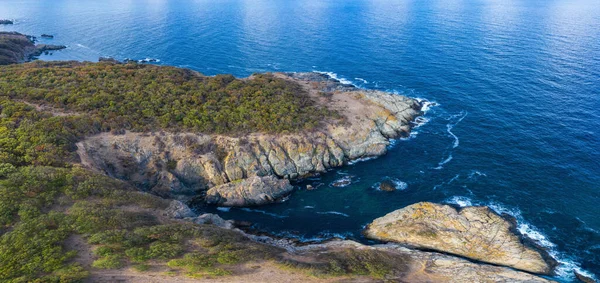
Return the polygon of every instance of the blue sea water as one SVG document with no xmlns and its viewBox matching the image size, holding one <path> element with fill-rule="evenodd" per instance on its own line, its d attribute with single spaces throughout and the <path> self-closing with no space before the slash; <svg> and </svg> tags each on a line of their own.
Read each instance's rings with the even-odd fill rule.
<svg viewBox="0 0 600 283">
<path fill-rule="evenodd" d="M 299 187 L 311 184 L 319 188 L 311 191 L 299 189 L 284 203 L 249 209 L 212 210 L 227 218 L 253 221 L 256 227 L 277 234 L 309 239 L 338 236 L 365 241 L 360 234 L 362 227 L 376 217 L 419 201 L 441 202 L 462 205 L 486 205 L 516 217 L 519 230 L 547 248 L 561 264 L 554 279 L 573 281 L 572 269 L 576 269 L 600 276 L 600 5 L 597 0 L 353 0 L 303 1 L 281 0 L 136 0 L 92 1 L 70 0 L 37 1 L 29 0 L 1 0 L 0 18 L 15 19 L 15 26 L 0 26 L 0 30 L 13 30 L 32 35 L 53 34 L 55 39 L 39 39 L 44 43 L 65 44 L 70 48 L 41 58 L 45 60 L 97 60 L 99 56 L 136 59 L 155 58 L 162 64 L 190 68 L 209 75 L 227 72 L 243 78 L 255 72 L 278 71 L 315 71 L 328 72 L 359 87 L 389 91 L 437 102 L 425 115 L 428 121 L 416 129 L 411 138 L 397 141 L 384 157 L 357 163 L 300 183 Z M 396 180 L 403 189 L 391 193 L 378 191 L 372 187 L 385 178 Z M 353 184 L 342 188 L 329 186 L 333 181 L 344 177 L 353 179 Z"/>
</svg>

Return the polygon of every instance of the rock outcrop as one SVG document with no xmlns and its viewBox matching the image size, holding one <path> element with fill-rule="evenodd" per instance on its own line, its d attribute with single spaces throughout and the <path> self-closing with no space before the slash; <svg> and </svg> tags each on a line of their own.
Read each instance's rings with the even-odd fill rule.
<svg viewBox="0 0 600 283">
<path fill-rule="evenodd" d="M 350 161 L 361 158 L 379 156 L 386 152 L 391 139 L 409 135 L 412 121 L 420 114 L 421 103 L 413 99 L 398 95 L 377 91 L 361 90 L 315 74 L 319 81 L 300 80 L 291 75 L 276 74 L 280 77 L 295 81 L 305 87 L 312 99 L 344 115 L 342 120 L 324 121 L 319 130 L 283 135 L 252 134 L 239 137 L 234 137 L 193 133 L 137 133 L 113 134 L 105 133 L 90 137 L 77 144 L 82 164 L 162 196 L 183 200 L 191 196 L 203 195 L 213 187 L 222 186 L 211 191 L 208 202 L 223 205 L 237 205 L 262 204 L 289 193 L 288 183 L 281 182 L 267 193 L 264 189 L 243 190 L 234 184 L 249 178 L 253 179 L 244 183 L 262 180 L 253 177 L 273 176 L 282 179 L 293 179 L 325 171 L 331 168 L 341 166 Z M 333 88 L 333 92 L 323 93 Z"/>
<path fill-rule="evenodd" d="M 272 203 L 286 196 L 292 192 L 293 188 L 288 179 L 280 179 L 271 175 L 262 177 L 255 176 L 235 182 L 231 182 L 211 188 L 206 192 L 206 203 L 223 206 L 254 206 Z"/>
<path fill-rule="evenodd" d="M 12 25 L 14 22 L 12 20 L 0 19 L 0 25 Z"/>
<path fill-rule="evenodd" d="M 226 229 L 233 229 L 234 227 L 234 221 L 230 220 L 225 220 L 216 214 L 206 213 L 194 218 L 192 218 L 191 221 L 197 224 L 210 224 Z"/>
<path fill-rule="evenodd" d="M 35 58 L 45 52 L 59 50 L 66 48 L 66 46 L 58 45 L 47 45 L 43 44 L 35 45 L 35 37 L 22 34 L 15 32 L 0 32 L 0 65 L 14 64 L 24 62 Z"/>
<path fill-rule="evenodd" d="M 169 205 L 165 210 L 164 215 L 168 217 L 178 219 L 192 217 L 193 217 L 197 215 L 185 204 L 180 201 L 176 200 L 172 200 L 169 204 Z"/>
<path fill-rule="evenodd" d="M 518 236 L 513 233 L 513 224 L 486 207 L 468 207 L 458 210 L 450 206 L 431 203 L 421 202 L 395 211 L 375 220 L 365 228 L 364 234 L 367 238 L 405 244 L 413 247 L 449 253 L 480 261 L 509 267 L 534 273 L 547 274 L 551 272 L 551 267 L 544 259 L 541 253 L 523 244 Z"/>
</svg>

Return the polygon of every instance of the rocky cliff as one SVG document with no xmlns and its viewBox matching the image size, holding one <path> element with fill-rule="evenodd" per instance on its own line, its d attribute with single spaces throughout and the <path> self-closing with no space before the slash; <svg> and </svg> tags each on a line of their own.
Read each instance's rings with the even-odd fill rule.
<svg viewBox="0 0 600 283">
<path fill-rule="evenodd" d="M 372 239 L 395 242 L 419 248 L 444 252 L 461 256 L 484 262 L 505 266 L 534 273 L 546 274 L 550 273 L 552 266 L 545 261 L 541 253 L 523 244 L 517 235 L 513 233 L 513 224 L 486 207 L 469 207 L 457 210 L 451 206 L 422 202 L 395 211 L 375 220 L 367 226 L 364 232 L 365 236 Z"/>
<path fill-rule="evenodd" d="M 209 202 L 213 204 L 242 206 L 262 204 L 280 199 L 291 191 L 289 183 L 276 181 L 253 183 L 261 185 L 259 190 L 256 186 L 236 186 L 235 184 L 249 178 L 271 176 L 281 179 L 293 179 L 323 172 L 360 158 L 379 156 L 385 153 L 391 139 L 409 135 L 413 119 L 420 114 L 421 104 L 414 99 L 384 92 L 358 89 L 348 85 L 344 85 L 323 75 L 311 73 L 276 74 L 281 77 L 297 82 L 307 89 L 311 99 L 343 114 L 343 119 L 326 121 L 315 131 L 282 135 L 251 134 L 237 137 L 191 133 L 133 133 L 115 134 L 105 133 L 87 138 L 77 145 L 82 164 L 117 178 L 128 181 L 143 189 L 164 196 L 181 199 L 210 193 Z"/>
</svg>

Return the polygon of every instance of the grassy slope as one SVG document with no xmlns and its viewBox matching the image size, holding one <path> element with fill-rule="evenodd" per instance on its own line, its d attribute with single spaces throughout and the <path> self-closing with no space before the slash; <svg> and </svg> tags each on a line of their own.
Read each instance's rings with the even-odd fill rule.
<svg viewBox="0 0 600 283">
<path fill-rule="evenodd" d="M 26 64 L 8 66 L 0 68 L 0 93 L 12 98 L 47 104 L 57 108 L 85 113 L 99 119 L 102 129 L 126 129 L 140 131 L 164 129 L 195 131 L 206 133 L 239 134 L 253 132 L 282 133 L 313 129 L 323 120 L 337 114 L 315 104 L 299 85 L 267 74 L 254 75 L 252 79 L 241 80 L 229 75 L 206 77 L 185 69 L 136 64 L 88 63 L 65 62 L 59 63 L 34 62 Z"/>
</svg>

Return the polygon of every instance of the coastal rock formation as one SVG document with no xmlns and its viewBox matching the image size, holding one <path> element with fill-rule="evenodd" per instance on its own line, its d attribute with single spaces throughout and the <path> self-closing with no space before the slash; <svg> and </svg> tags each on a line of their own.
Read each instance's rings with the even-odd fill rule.
<svg viewBox="0 0 600 283">
<path fill-rule="evenodd" d="M 192 219 L 193 222 L 197 224 L 212 224 L 219 227 L 226 229 L 233 229 L 234 227 L 234 221 L 230 220 L 225 220 L 216 214 L 206 213 Z"/>
<path fill-rule="evenodd" d="M 288 264 L 292 266 L 297 265 L 308 267 L 328 264 L 336 255 L 346 258 L 351 258 L 358 255 L 373 266 L 379 265 L 391 267 L 391 272 L 382 279 L 387 282 L 503 282 L 541 282 L 553 282 L 525 272 L 519 271 L 506 267 L 475 263 L 458 257 L 434 252 L 415 250 L 393 244 L 369 246 L 347 240 L 335 240 L 320 244 L 303 245 L 297 246 L 283 240 L 272 239 L 269 244 L 279 246 L 288 251 L 284 256 L 288 260 Z M 265 241 L 268 237 L 248 235 L 252 238 Z M 382 281 L 364 279 L 359 282 L 380 282 Z"/>
<path fill-rule="evenodd" d="M 185 204 L 180 201 L 176 200 L 172 200 L 169 205 L 166 209 L 164 213 L 165 216 L 177 219 L 192 217 L 196 216 L 196 214 Z"/>
<path fill-rule="evenodd" d="M 206 203 L 224 206 L 251 206 L 262 205 L 274 202 L 286 196 L 293 191 L 293 187 L 287 179 L 280 179 L 271 175 L 262 177 L 256 176 L 250 177 L 237 182 L 231 182 L 211 188 L 207 191 L 206 198 Z"/>
<path fill-rule="evenodd" d="M 0 32 L 0 65 L 14 64 L 24 62 L 36 57 L 45 52 L 59 50 L 66 48 L 66 46 L 60 45 L 48 45 L 44 44 L 34 45 L 35 37 L 25 35 L 15 32 Z"/>
<path fill-rule="evenodd" d="M 388 180 L 383 180 L 379 185 L 379 189 L 382 191 L 392 192 L 397 190 L 396 186 L 392 181 Z"/>
<path fill-rule="evenodd" d="M 261 184 L 261 181 L 270 180 L 264 184 L 275 182 L 274 178 L 293 179 L 325 171 L 330 168 L 341 166 L 352 160 L 385 154 L 391 139 L 409 135 L 413 119 L 420 114 L 421 104 L 414 99 L 389 93 L 356 89 L 333 80 L 309 81 L 300 80 L 285 74 L 276 74 L 280 77 L 295 81 L 307 89 L 312 99 L 344 115 L 343 121 L 324 121 L 319 130 L 283 135 L 252 134 L 236 137 L 190 133 L 135 133 L 115 134 L 105 133 L 90 137 L 77 144 L 82 164 L 122 180 L 128 181 L 140 188 L 164 196 L 183 200 L 209 191 L 207 202 L 223 205 L 256 205 L 275 200 L 291 191 L 287 183 L 280 182 L 277 186 L 265 186 L 261 189 L 243 190 L 235 183 L 250 178 L 242 184 Z M 324 91 L 330 90 L 336 85 L 341 89 L 325 94 Z M 273 176 L 269 179 L 257 178 L 265 176 Z M 208 190 L 224 184 L 228 185 Z"/>
<path fill-rule="evenodd" d="M 12 25 L 13 23 L 13 21 L 4 19 L 0 19 L 0 25 Z"/>
<path fill-rule="evenodd" d="M 371 239 L 396 242 L 419 248 L 434 250 L 453 254 L 480 261 L 509 267 L 534 273 L 547 274 L 551 272 L 551 267 L 539 252 L 523 244 L 517 235 L 512 232 L 513 228 L 512 224 L 486 207 L 469 207 L 457 210 L 451 206 L 422 202 L 395 211 L 375 220 L 367 226 L 364 232 L 365 236 Z"/>
</svg>

